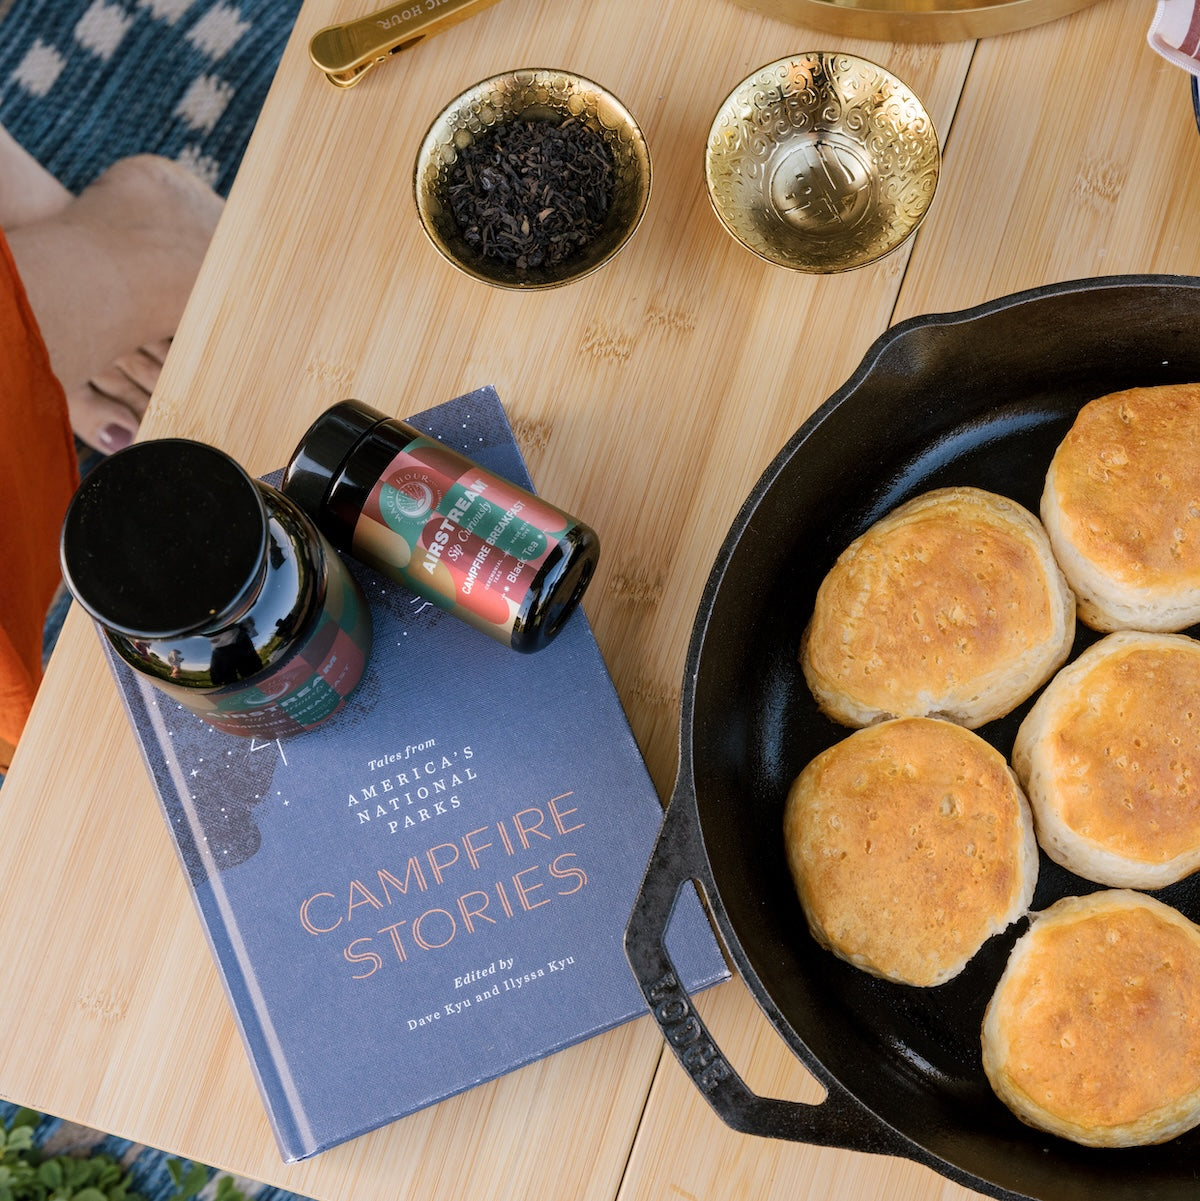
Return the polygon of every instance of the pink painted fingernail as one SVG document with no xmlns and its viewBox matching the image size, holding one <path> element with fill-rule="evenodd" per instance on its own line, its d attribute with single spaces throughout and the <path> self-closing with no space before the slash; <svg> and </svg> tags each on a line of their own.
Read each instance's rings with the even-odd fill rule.
<svg viewBox="0 0 1200 1201">
<path fill-rule="evenodd" d="M 98 435 L 98 440 L 107 451 L 113 452 L 123 449 L 131 444 L 133 440 L 133 433 L 124 426 L 114 423 L 103 428 Z"/>
</svg>

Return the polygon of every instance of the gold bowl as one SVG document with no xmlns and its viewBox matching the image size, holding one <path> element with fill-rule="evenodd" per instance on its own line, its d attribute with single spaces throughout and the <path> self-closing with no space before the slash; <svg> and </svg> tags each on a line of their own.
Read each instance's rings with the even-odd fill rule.
<svg viewBox="0 0 1200 1201">
<path fill-rule="evenodd" d="M 617 98 L 594 82 L 562 70 L 530 68 L 509 72 L 481 81 L 453 100 L 432 123 L 418 150 L 414 179 L 416 205 L 424 230 L 436 248 L 451 264 L 478 280 L 503 288 L 530 290 L 557 287 L 590 274 L 613 257 L 629 239 L 642 219 L 650 193 L 651 165 L 645 138 L 633 116 Z M 468 245 L 449 206 L 448 191 L 458 152 L 507 121 L 526 119 L 558 122 L 573 116 L 599 134 L 610 151 L 614 169 L 611 201 L 601 229 L 590 242 L 556 264 L 523 268 L 483 254 Z"/>
<path fill-rule="evenodd" d="M 877 64 L 845 52 L 811 51 L 768 64 L 739 84 L 722 105 L 710 128 L 705 161 L 707 188 L 715 212 L 731 235 L 754 253 L 775 264 L 810 273 L 835 273 L 867 265 L 900 246 L 919 227 L 933 198 L 940 170 L 940 152 L 936 131 L 922 103 L 906 85 Z"/>
</svg>

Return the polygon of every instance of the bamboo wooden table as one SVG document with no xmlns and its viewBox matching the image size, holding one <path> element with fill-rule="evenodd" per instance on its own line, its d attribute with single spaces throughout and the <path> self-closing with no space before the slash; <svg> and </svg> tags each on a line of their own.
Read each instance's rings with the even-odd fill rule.
<svg viewBox="0 0 1200 1201">
<path fill-rule="evenodd" d="M 914 242 L 876 265 L 835 278 L 798 275 L 764 264 L 727 238 L 706 202 L 702 165 L 707 126 L 726 92 L 758 65 L 832 40 L 720 0 L 598 0 L 594 4 L 505 0 L 392 60 L 350 91 L 336 91 L 307 62 L 307 42 L 318 27 L 368 11 L 362 0 L 309 0 L 300 18 L 164 373 L 144 434 L 197 436 L 226 448 L 256 474 L 278 467 L 315 413 L 348 394 L 403 415 L 490 382 L 506 404 L 540 490 L 603 531 L 607 557 L 584 603 L 659 790 L 668 793 L 675 766 L 679 689 L 689 629 L 716 549 L 743 498 L 786 437 L 852 373 L 869 344 L 895 319 L 963 307 L 1041 283 L 1112 273 L 1200 273 L 1200 145 L 1184 75 L 1148 50 L 1145 0 L 1107 0 L 1046 25 L 981 41 L 918 46 L 838 39 L 835 44 L 888 65 L 926 100 L 941 136 L 945 159 L 936 203 Z M 0 1095 L 321 1199 L 618 1198 L 949 1200 L 971 1195 L 913 1163 L 747 1138 L 719 1124 L 644 1019 L 296 1166 L 281 1164 L 180 870 L 91 627 L 72 613 L 0 801 L 4 836 L 0 843 Z M 410 178 L 418 141 L 437 110 L 475 80 L 517 66 L 569 67 L 612 88 L 641 120 L 654 158 L 654 189 L 644 225 L 611 265 L 564 290 L 526 296 L 492 290 L 457 273 L 435 255 L 416 223 Z M 719 1041 L 756 1090 L 810 1100 L 820 1095 L 735 979 L 700 999 Z"/>
</svg>

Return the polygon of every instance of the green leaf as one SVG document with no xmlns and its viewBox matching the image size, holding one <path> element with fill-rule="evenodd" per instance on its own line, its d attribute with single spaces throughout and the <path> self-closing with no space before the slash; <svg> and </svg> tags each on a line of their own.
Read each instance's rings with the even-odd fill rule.
<svg viewBox="0 0 1200 1201">
<path fill-rule="evenodd" d="M 34 1130 L 28 1126 L 15 1127 L 5 1135 L 4 1148 L 5 1152 L 14 1152 L 18 1153 L 26 1151 L 32 1148 Z"/>
<path fill-rule="evenodd" d="M 216 1194 L 216 1201 L 247 1201 L 246 1196 L 231 1177 L 223 1176 L 217 1181 Z"/>
<path fill-rule="evenodd" d="M 167 1201 L 191 1201 L 207 1184 L 209 1177 L 209 1169 L 201 1164 L 184 1162 L 176 1159 L 168 1160 L 167 1166 L 177 1190 Z"/>
<path fill-rule="evenodd" d="M 19 1110 L 7 1126 L 0 1124 L 0 1201 L 146 1201 L 140 1195 L 130 1190 L 131 1177 L 115 1159 L 105 1153 L 86 1156 L 44 1156 L 34 1144 L 36 1129 L 43 1117 L 35 1111 Z"/>
<path fill-rule="evenodd" d="M 61 1163 L 56 1159 L 51 1159 L 41 1163 L 37 1170 L 38 1181 L 51 1189 L 58 1189 L 63 1182 L 63 1169 Z"/>
</svg>

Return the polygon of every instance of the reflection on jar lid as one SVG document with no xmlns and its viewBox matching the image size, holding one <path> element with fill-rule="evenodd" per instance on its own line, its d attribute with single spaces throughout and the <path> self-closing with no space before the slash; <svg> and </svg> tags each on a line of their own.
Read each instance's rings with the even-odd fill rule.
<svg viewBox="0 0 1200 1201">
<path fill-rule="evenodd" d="M 327 503 L 346 464 L 366 434 L 387 420 L 387 415 L 355 399 L 346 399 L 329 408 L 314 421 L 301 439 L 285 469 L 281 485 L 282 492 L 296 503 L 337 546 L 351 535 L 357 512 L 351 517 L 331 512 Z M 380 463 L 381 470 L 387 459 Z"/>
<path fill-rule="evenodd" d="M 102 461 L 84 480 L 68 508 L 62 532 L 61 554 L 65 583 L 86 611 L 108 629 L 134 637 L 161 637 L 188 633 L 223 623 L 245 603 L 263 570 L 267 540 L 267 518 L 258 486 L 234 460 L 215 447 L 181 438 L 140 442 Z"/>
</svg>

